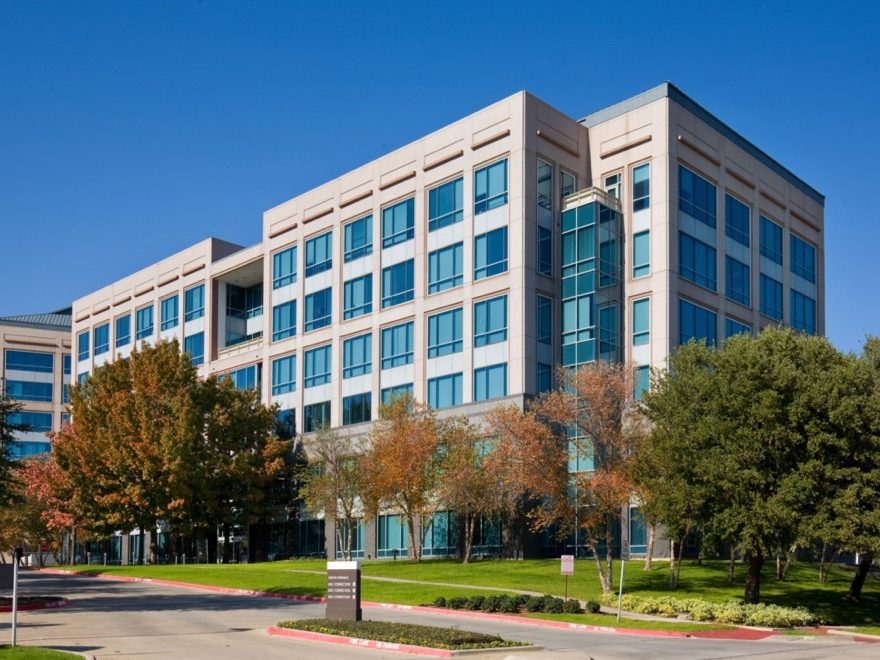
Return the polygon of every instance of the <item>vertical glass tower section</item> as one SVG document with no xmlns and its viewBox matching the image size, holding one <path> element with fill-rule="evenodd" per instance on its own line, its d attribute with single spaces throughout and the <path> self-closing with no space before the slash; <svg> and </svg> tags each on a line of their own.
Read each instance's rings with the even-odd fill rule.
<svg viewBox="0 0 880 660">
<path fill-rule="evenodd" d="M 561 220 L 562 234 L 561 284 L 562 318 L 561 365 L 571 369 L 596 360 L 619 361 L 622 357 L 621 333 L 622 329 L 622 283 L 621 272 L 622 260 L 621 217 L 616 201 L 595 189 L 587 189 L 565 199 Z"/>
</svg>

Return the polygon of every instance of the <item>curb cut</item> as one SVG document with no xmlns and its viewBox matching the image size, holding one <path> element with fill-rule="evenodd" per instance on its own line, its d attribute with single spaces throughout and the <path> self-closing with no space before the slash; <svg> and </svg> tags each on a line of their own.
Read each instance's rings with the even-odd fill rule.
<svg viewBox="0 0 880 660">
<path fill-rule="evenodd" d="M 65 607 L 70 604 L 70 600 L 66 598 L 59 598 L 53 602 L 41 603 L 37 603 L 18 605 L 17 612 L 32 611 L 50 609 L 55 609 Z M 7 606 L 0 606 L 0 614 L 11 613 L 12 611 L 12 605 Z"/>
<path fill-rule="evenodd" d="M 860 633 L 856 630 L 852 630 L 837 628 L 826 628 L 825 633 L 829 635 L 844 636 L 852 637 L 853 640 L 861 642 L 874 643 L 880 642 L 880 635 L 869 634 L 865 633 Z"/>
</svg>

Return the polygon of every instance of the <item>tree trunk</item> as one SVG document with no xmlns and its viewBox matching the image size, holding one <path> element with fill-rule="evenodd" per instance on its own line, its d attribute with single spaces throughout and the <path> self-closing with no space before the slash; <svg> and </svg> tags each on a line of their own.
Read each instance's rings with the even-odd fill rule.
<svg viewBox="0 0 880 660">
<path fill-rule="evenodd" d="M 472 514 L 466 518 L 463 556 L 463 564 L 468 564 L 470 559 L 473 543 L 473 536 L 476 518 L 476 516 Z"/>
<path fill-rule="evenodd" d="M 775 579 L 778 581 L 782 581 L 783 577 L 782 572 L 782 553 L 781 548 L 777 548 L 775 555 Z"/>
<path fill-rule="evenodd" d="M 656 536 L 656 523 L 651 523 L 648 527 L 648 539 L 645 560 L 643 570 L 648 571 L 652 570 L 652 562 Z"/>
<path fill-rule="evenodd" d="M 611 586 L 609 577 L 606 573 L 601 559 L 594 544 L 589 543 L 588 546 L 592 552 L 597 568 L 597 572 L 603 593 L 611 593 Z"/>
<path fill-rule="evenodd" d="M 853 578 L 847 595 L 847 599 L 853 601 L 859 601 L 862 589 L 868 575 L 873 562 L 873 553 L 865 553 L 862 557 L 857 571 Z"/>
<path fill-rule="evenodd" d="M 784 582 L 786 578 L 797 549 L 797 545 L 792 545 L 789 550 L 787 554 L 786 559 L 783 565 L 781 579 Z"/>
<path fill-rule="evenodd" d="M 819 581 L 823 583 L 826 581 L 828 572 L 836 557 L 837 552 L 837 548 L 826 543 L 823 543 L 820 559 L 819 570 Z"/>
<path fill-rule="evenodd" d="M 736 548 L 734 545 L 730 545 L 730 551 L 729 560 L 727 572 L 727 581 L 730 585 L 734 582 L 735 578 L 736 552 Z"/>
<path fill-rule="evenodd" d="M 415 531 L 415 516 L 411 514 L 406 514 L 406 517 L 408 525 L 408 533 L 410 541 L 410 551 L 412 555 L 411 559 L 417 562 L 421 562 L 421 548 L 420 543 L 417 543 L 417 539 L 421 540 L 419 535 L 417 538 Z"/>
<path fill-rule="evenodd" d="M 669 581 L 669 588 L 673 589 L 677 588 L 676 569 L 676 563 L 675 540 L 670 538 L 670 548 Z"/>
<path fill-rule="evenodd" d="M 605 538 L 606 548 L 606 563 L 608 591 L 613 591 L 613 564 L 612 543 L 612 539 L 610 536 Z"/>
<path fill-rule="evenodd" d="M 745 604 L 756 604 L 760 602 L 760 592 L 761 572 L 765 559 L 762 552 L 760 551 L 746 553 L 744 558 L 746 563 L 747 570 L 744 597 Z"/>
</svg>

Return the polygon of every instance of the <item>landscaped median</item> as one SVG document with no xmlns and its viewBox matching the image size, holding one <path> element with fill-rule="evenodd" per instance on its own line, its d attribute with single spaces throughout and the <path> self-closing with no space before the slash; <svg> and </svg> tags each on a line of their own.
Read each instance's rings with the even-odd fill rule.
<svg viewBox="0 0 880 660">
<path fill-rule="evenodd" d="M 77 654 L 40 647 L 26 646 L 18 645 L 14 647 L 4 645 L 0 645 L 0 658 L 7 660 L 70 660 L 77 657 L 82 657 Z"/>
</svg>

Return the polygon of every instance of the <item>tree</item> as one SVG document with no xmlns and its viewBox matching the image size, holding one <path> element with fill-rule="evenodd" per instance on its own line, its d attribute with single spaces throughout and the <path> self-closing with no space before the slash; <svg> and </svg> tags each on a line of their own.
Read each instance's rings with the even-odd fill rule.
<svg viewBox="0 0 880 660">
<path fill-rule="evenodd" d="M 9 398 L 6 393 L 2 380 L 0 380 L 0 507 L 6 506 L 10 501 L 15 490 L 13 475 L 13 463 L 10 457 L 12 443 L 15 439 L 15 433 L 29 430 L 24 426 L 13 423 L 10 417 L 21 411 L 22 407 L 20 403 Z"/>
<path fill-rule="evenodd" d="M 323 512 L 336 523 L 337 544 L 346 560 L 351 558 L 357 509 L 361 506 L 362 474 L 360 459 L 363 449 L 360 442 L 343 437 L 334 431 L 322 428 L 307 440 L 306 447 L 309 462 L 301 474 L 300 496 L 311 511 L 315 513 Z"/>
<path fill-rule="evenodd" d="M 437 501 L 434 494 L 439 469 L 438 450 L 440 443 L 440 430 L 435 415 L 427 406 L 415 404 L 410 394 L 403 394 L 380 406 L 380 419 L 376 422 L 370 435 L 370 447 L 362 459 L 364 474 L 364 502 L 366 510 L 373 517 L 381 508 L 392 507 L 399 510 L 407 522 L 410 547 L 414 561 L 420 561 L 422 553 L 422 534 L 416 532 L 421 519 L 431 519 L 437 508 Z"/>
</svg>

